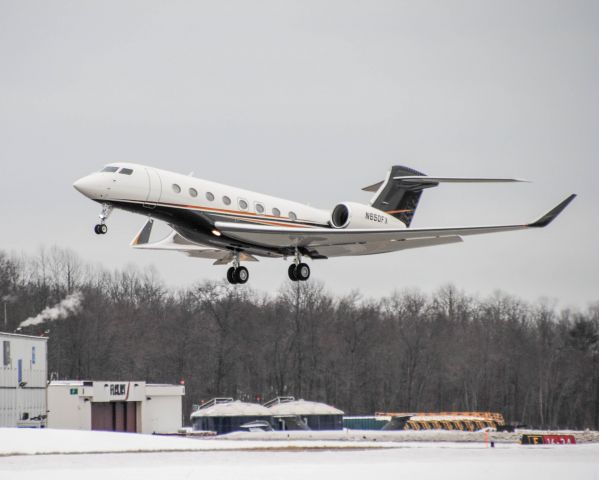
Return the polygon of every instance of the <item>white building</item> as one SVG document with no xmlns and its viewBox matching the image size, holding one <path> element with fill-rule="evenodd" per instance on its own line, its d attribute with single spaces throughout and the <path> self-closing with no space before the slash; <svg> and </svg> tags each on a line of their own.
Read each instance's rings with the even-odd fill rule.
<svg viewBox="0 0 599 480">
<path fill-rule="evenodd" d="M 46 407 L 47 361 L 47 337 L 41 337 L 0 332 L 0 427 L 31 426 L 41 426 L 45 425 Z"/>
<path fill-rule="evenodd" d="M 185 394 L 183 385 L 146 384 L 144 381 L 130 382 L 86 381 L 52 381 L 48 386 L 48 427 L 60 429 L 95 430 L 147 433 L 176 433 L 182 426 L 182 398 Z"/>
</svg>

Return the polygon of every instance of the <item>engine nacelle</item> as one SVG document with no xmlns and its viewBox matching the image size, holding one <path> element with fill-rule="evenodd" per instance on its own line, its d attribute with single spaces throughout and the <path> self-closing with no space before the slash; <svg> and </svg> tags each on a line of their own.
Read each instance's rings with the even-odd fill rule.
<svg viewBox="0 0 599 480">
<path fill-rule="evenodd" d="M 329 223 L 334 228 L 340 229 L 351 228 L 401 228 L 406 226 L 401 221 L 390 215 L 382 211 L 369 206 L 352 202 L 345 202 L 337 205 L 333 209 Z"/>
</svg>

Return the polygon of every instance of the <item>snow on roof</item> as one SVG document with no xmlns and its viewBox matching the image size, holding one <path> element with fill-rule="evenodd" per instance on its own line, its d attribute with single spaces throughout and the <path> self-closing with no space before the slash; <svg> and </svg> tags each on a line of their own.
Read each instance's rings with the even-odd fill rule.
<svg viewBox="0 0 599 480">
<path fill-rule="evenodd" d="M 242 402 L 238 400 L 221 403 L 216 403 L 210 406 L 203 408 L 201 408 L 191 414 L 191 418 L 203 417 L 240 416 L 264 416 L 268 417 L 272 416 L 271 410 L 259 404 Z"/>
<path fill-rule="evenodd" d="M 17 333 L 5 332 L 0 332 L 0 336 L 14 337 L 21 338 L 25 338 L 33 340 L 38 340 L 45 341 L 49 340 L 47 336 L 40 336 Z"/>
<path fill-rule="evenodd" d="M 48 384 L 51 386 L 57 386 L 61 385 L 70 386 L 82 386 L 84 385 L 84 381 L 78 380 L 53 380 Z"/>
<path fill-rule="evenodd" d="M 268 409 L 273 416 L 310 415 L 343 415 L 344 412 L 336 408 L 323 403 L 308 401 L 301 399 L 272 404 Z"/>
</svg>

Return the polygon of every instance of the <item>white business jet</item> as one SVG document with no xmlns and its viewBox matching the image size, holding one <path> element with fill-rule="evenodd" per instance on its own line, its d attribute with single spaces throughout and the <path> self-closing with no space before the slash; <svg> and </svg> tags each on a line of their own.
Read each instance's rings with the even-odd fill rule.
<svg viewBox="0 0 599 480">
<path fill-rule="evenodd" d="M 106 234 L 106 221 L 114 207 L 149 217 L 146 223 L 132 241 L 131 246 L 138 249 L 173 250 L 182 252 L 192 257 L 213 259 L 215 265 L 233 264 L 227 271 L 228 282 L 242 285 L 249 280 L 249 272 L 240 262 L 257 261 L 259 257 L 294 259 L 288 269 L 289 278 L 294 281 L 306 281 L 310 275 L 310 268 L 302 259 L 325 259 L 333 257 L 377 254 L 415 248 L 462 242 L 462 236 L 544 227 L 553 221 L 577 195 L 571 195 L 542 217 L 529 224 L 442 228 L 409 228 L 423 190 L 444 183 L 516 182 L 523 180 L 504 178 L 469 178 L 431 177 L 404 166 L 393 166 L 384 180 L 362 189 L 375 194 L 368 205 L 351 202 L 339 203 L 330 211 L 169 171 L 131 163 L 114 163 L 106 166 L 100 171 L 77 180 L 72 186 L 81 193 L 102 205 L 99 222 L 95 227 L 95 234 Z M 154 219 L 163 220 L 173 231 L 161 241 L 150 243 L 150 235 Z"/>
</svg>

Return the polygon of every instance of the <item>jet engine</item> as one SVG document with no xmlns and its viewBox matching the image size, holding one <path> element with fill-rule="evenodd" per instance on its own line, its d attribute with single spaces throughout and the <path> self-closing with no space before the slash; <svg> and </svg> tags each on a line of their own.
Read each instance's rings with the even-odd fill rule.
<svg viewBox="0 0 599 480">
<path fill-rule="evenodd" d="M 354 228 L 361 229 L 384 228 L 400 228 L 405 225 L 394 217 L 382 211 L 369 206 L 352 202 L 346 202 L 336 205 L 332 211 L 329 223 L 332 227 L 337 229 Z"/>
</svg>

